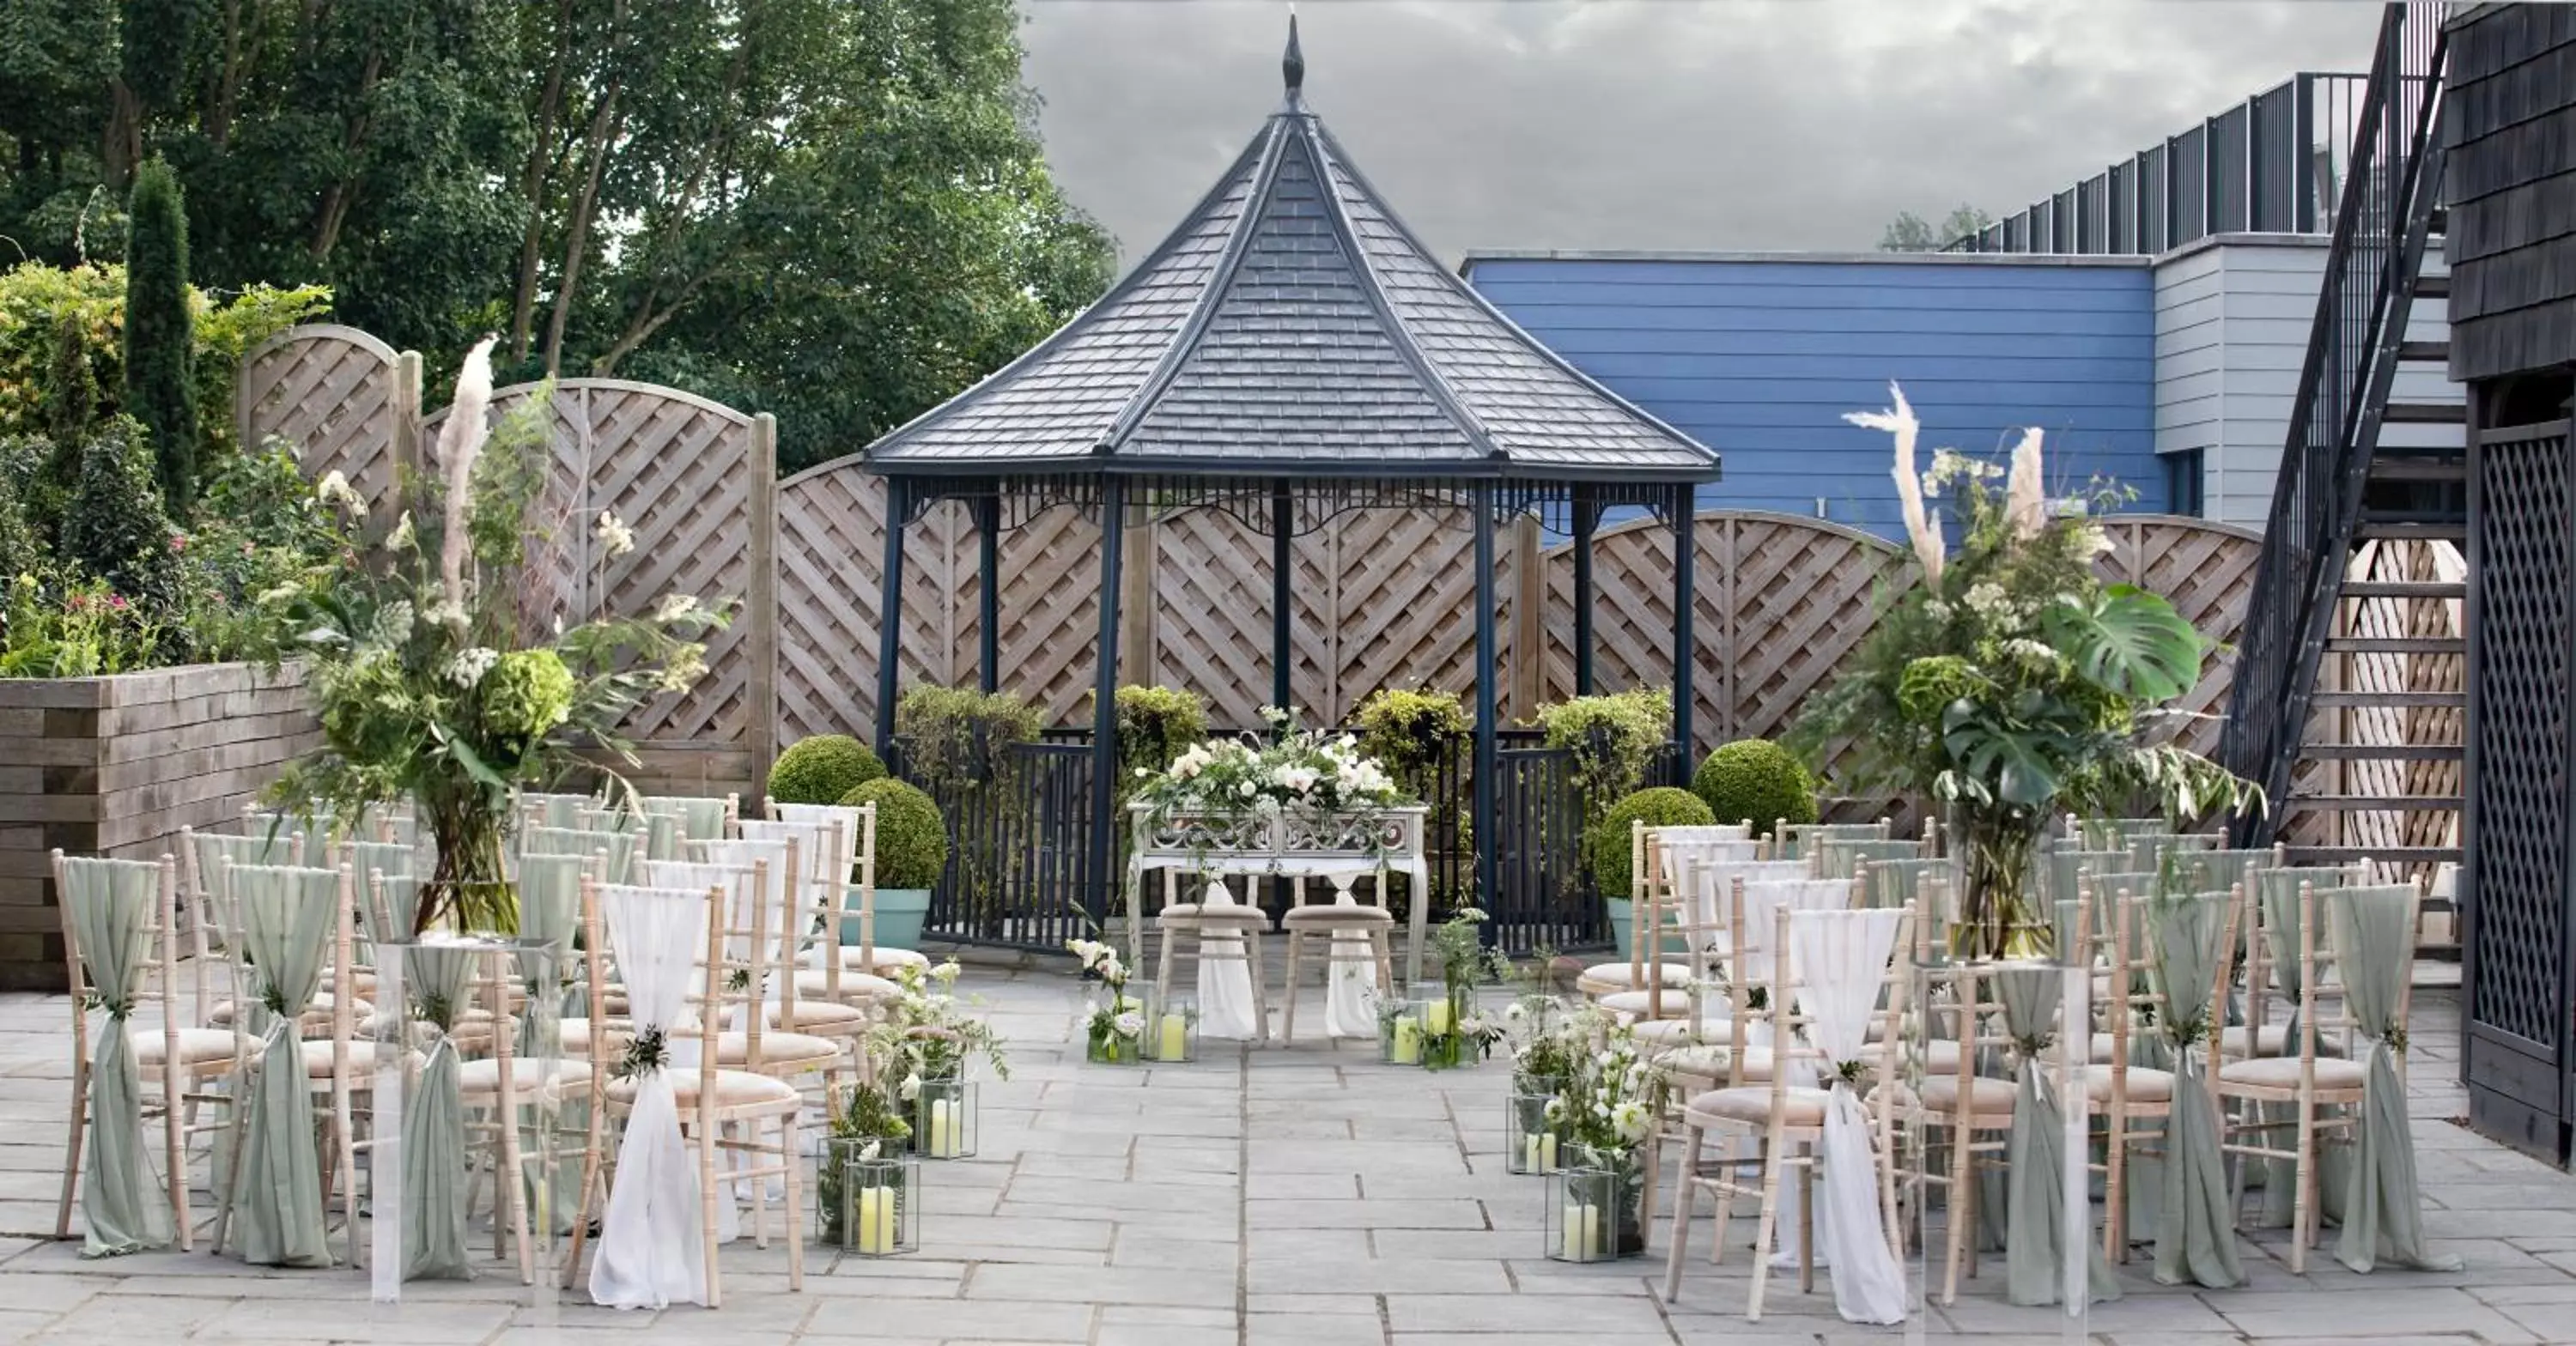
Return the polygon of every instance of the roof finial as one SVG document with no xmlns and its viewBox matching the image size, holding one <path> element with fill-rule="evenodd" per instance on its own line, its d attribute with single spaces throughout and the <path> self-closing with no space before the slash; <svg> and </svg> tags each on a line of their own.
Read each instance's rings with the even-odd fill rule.
<svg viewBox="0 0 2576 1346">
<path fill-rule="evenodd" d="M 1289 15 L 1290 19 L 1288 41 L 1282 64 L 1287 102 L 1293 108 L 1301 103 L 1305 64 L 1299 41 L 1295 8 L 1292 2 Z"/>
</svg>

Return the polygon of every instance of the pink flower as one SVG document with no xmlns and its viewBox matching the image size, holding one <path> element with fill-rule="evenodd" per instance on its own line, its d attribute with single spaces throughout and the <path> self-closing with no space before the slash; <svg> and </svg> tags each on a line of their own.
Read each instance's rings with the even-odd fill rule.
<svg viewBox="0 0 2576 1346">
<path fill-rule="evenodd" d="M 121 595 L 111 593 L 108 597 L 108 604 L 113 610 L 124 611 L 128 606 L 127 600 Z"/>
<path fill-rule="evenodd" d="M 170 548 L 175 553 L 182 553 L 186 550 L 189 540 L 187 534 L 175 532 L 170 537 Z"/>
</svg>

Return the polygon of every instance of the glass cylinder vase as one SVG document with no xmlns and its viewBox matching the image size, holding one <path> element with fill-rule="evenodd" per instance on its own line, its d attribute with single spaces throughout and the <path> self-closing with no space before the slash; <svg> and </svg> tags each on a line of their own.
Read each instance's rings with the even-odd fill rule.
<svg viewBox="0 0 2576 1346">
<path fill-rule="evenodd" d="M 878 1142 L 859 1138 L 837 1137 L 828 1141 L 819 1177 L 817 1209 L 820 1241 L 843 1251 L 873 1258 L 915 1252 L 918 1247 L 920 1168 L 918 1160 L 902 1156 L 861 1157 Z"/>
<path fill-rule="evenodd" d="M 2035 896 L 2034 860 L 2049 817 L 2047 811 L 1953 804 L 1947 814 L 1944 832 L 1945 847 L 1955 862 L 1961 886 L 1949 941 L 1950 956 L 1967 961 L 2046 959 L 2053 955 L 2054 928 L 2042 915 Z"/>
</svg>

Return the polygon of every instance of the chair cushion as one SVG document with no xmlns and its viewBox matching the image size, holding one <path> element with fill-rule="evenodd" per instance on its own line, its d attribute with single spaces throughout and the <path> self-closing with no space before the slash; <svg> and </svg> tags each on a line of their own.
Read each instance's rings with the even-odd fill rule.
<svg viewBox="0 0 2576 1346">
<path fill-rule="evenodd" d="M 1686 1104 L 1686 1116 L 1692 1119 L 1707 1118 L 1766 1124 L 1771 1115 L 1773 1091 L 1768 1084 L 1730 1087 L 1706 1092 L 1691 1097 Z M 1791 1086 L 1785 1090 L 1785 1120 L 1790 1126 L 1815 1127 L 1823 1124 L 1828 1097 L 1827 1090 Z"/>
<path fill-rule="evenodd" d="M 360 1088 L 372 1087 L 377 1058 L 377 1043 L 373 1040 L 358 1037 L 348 1043 L 348 1067 L 351 1081 Z M 333 1043 L 327 1038 L 303 1041 L 301 1049 L 308 1078 L 324 1081 L 331 1079 L 334 1056 Z"/>
<path fill-rule="evenodd" d="M 840 975 L 840 992 L 843 997 L 871 1002 L 896 998 L 901 994 L 901 988 L 892 981 L 853 969 L 845 969 Z M 797 975 L 796 986 L 800 1000 L 807 997 L 825 998 L 829 993 L 830 970 L 825 967 L 802 970 Z"/>
<path fill-rule="evenodd" d="M 202 1065 L 235 1061 L 235 1035 L 231 1030 L 219 1028 L 181 1028 L 179 1032 L 179 1060 L 184 1065 Z M 138 1065 L 158 1066 L 165 1058 L 167 1039 L 161 1030 L 140 1025 L 129 1025 L 130 1044 Z M 255 1053 L 258 1041 L 252 1038 L 244 1045 Z"/>
<path fill-rule="evenodd" d="M 568 1056 L 588 1055 L 590 1051 L 592 1021 L 585 1017 L 568 1017 L 559 1021 L 559 1051 Z M 612 1051 L 622 1052 L 632 1039 L 631 1025 L 625 1020 L 613 1020 L 607 1030 L 607 1043 Z"/>
<path fill-rule="evenodd" d="M 2265 1024 L 2254 1038 L 2254 1050 L 2247 1051 L 2247 1026 L 2238 1025 L 2224 1029 L 2224 1050 L 2230 1058 L 2267 1057 L 2295 1055 L 2297 1046 L 2286 1023 Z M 2322 1034 L 2316 1039 L 2316 1052 L 2321 1057 L 2342 1055 L 2341 1044 Z"/>
<path fill-rule="evenodd" d="M 1159 926 L 1190 922 L 1255 926 L 1266 931 L 1270 926 L 1269 917 L 1259 908 L 1243 904 L 1217 904 L 1212 906 L 1195 903 L 1175 903 L 1160 909 L 1155 920 Z"/>
<path fill-rule="evenodd" d="M 918 951 L 880 946 L 873 948 L 873 959 L 863 957 L 861 948 L 853 944 L 837 946 L 840 963 L 844 969 L 885 975 L 900 967 L 927 968 L 930 964 L 928 957 Z M 807 950 L 802 962 L 809 969 L 823 966 L 825 954 L 823 947 Z"/>
<path fill-rule="evenodd" d="M 529 1096 L 550 1086 L 560 1091 L 584 1087 L 589 1083 L 591 1073 L 588 1063 L 567 1060 L 549 1061 L 515 1057 L 511 1063 L 514 1092 Z M 500 1077 L 499 1062 L 494 1057 L 463 1062 L 459 1070 L 460 1089 L 465 1095 L 497 1094 Z"/>
<path fill-rule="evenodd" d="M 1284 914 L 1280 923 L 1283 928 L 1299 928 L 1340 926 L 1367 927 L 1375 926 L 1392 927 L 1394 920 L 1392 913 L 1382 908 L 1368 905 L 1331 903 L 1310 905 L 1294 908 Z"/>
<path fill-rule="evenodd" d="M 716 1103 L 722 1109 L 767 1105 L 796 1106 L 800 1100 L 796 1089 L 784 1080 L 743 1071 L 719 1070 L 716 1079 Z M 663 1073 L 671 1083 L 682 1113 L 695 1106 L 701 1077 L 694 1069 L 666 1069 Z M 605 1093 L 615 1103 L 628 1104 L 633 1101 L 638 1081 L 634 1076 L 611 1080 Z"/>
<path fill-rule="evenodd" d="M 1658 1066 L 1675 1075 L 1712 1080 L 1730 1079 L 1729 1066 L 1732 1049 L 1728 1043 L 1718 1042 L 1675 1049 L 1654 1059 Z M 1741 1069 L 1730 1077 L 1746 1083 L 1768 1083 L 1773 1067 L 1773 1054 L 1769 1048 L 1755 1046 L 1746 1048 Z"/>
<path fill-rule="evenodd" d="M 2162 1103 L 2171 1101 L 2174 1085 L 2172 1073 L 2163 1070 L 2145 1067 L 2129 1066 L 2124 1075 L 2126 1098 L 2132 1103 Z M 2106 1063 L 2085 1066 L 2087 1095 L 2097 1105 L 2108 1105 L 2112 1100 L 2112 1067 Z"/>
<path fill-rule="evenodd" d="M 840 1044 L 826 1038 L 785 1031 L 773 1032 L 764 1030 L 761 1045 L 764 1069 L 803 1064 L 817 1066 L 840 1057 Z M 747 1062 L 749 1047 L 748 1034 L 740 1032 L 722 1032 L 717 1037 L 717 1060 L 720 1067 L 742 1066 Z"/>
<path fill-rule="evenodd" d="M 2302 1062 L 2296 1057 L 2264 1057 L 2226 1063 L 2218 1073 L 2221 1085 L 2244 1085 L 2256 1088 L 2289 1091 L 2298 1088 Z M 2342 1058 L 2319 1057 L 2315 1061 L 2315 1084 L 2320 1089 L 2341 1091 L 2362 1089 L 2365 1075 L 2364 1064 Z"/>
<path fill-rule="evenodd" d="M 866 1025 L 869 1018 L 868 1011 L 859 1007 L 827 1000 L 805 998 L 800 984 L 800 997 L 793 1009 L 793 1022 L 788 1022 L 788 1007 L 782 1003 L 770 1003 L 766 1008 L 765 1027 L 797 1032 L 830 1034 L 847 1033 Z"/>
<path fill-rule="evenodd" d="M 1689 1015 L 1692 1001 L 1687 992 L 1668 987 L 1659 992 L 1644 989 L 1614 992 L 1601 996 L 1597 1003 L 1606 1010 L 1625 1015 L 1652 1018 L 1676 1018 Z"/>
<path fill-rule="evenodd" d="M 1728 1021 L 1722 1018 L 1706 1018 L 1695 1025 L 1685 1013 L 1682 1017 L 1641 1021 L 1631 1026 L 1631 1032 L 1636 1041 L 1651 1048 L 1677 1048 L 1703 1043 L 1723 1043 L 1730 1039 L 1731 1029 Z"/>
<path fill-rule="evenodd" d="M 1632 977 L 1632 967 L 1627 961 L 1593 965 L 1585 968 L 1579 977 L 1579 984 L 1586 990 L 1595 994 L 1631 989 L 1642 983 Z M 1693 976 L 1692 970 L 1687 964 L 1668 962 L 1663 965 L 1662 981 L 1667 986 L 1686 984 Z"/>
<path fill-rule="evenodd" d="M 1969 1107 L 1973 1115 L 2009 1115 L 2013 1110 L 2017 1088 L 2013 1081 L 1975 1076 L 1969 1080 Z M 1943 1113 L 1954 1112 L 1959 1103 L 1961 1086 L 1957 1074 L 1932 1074 L 1921 1082 L 1919 1097 L 1926 1108 Z"/>
<path fill-rule="evenodd" d="M 316 992 L 301 1017 L 303 1023 L 326 1022 L 334 1010 L 335 994 L 327 989 Z M 235 1002 L 229 998 L 215 1003 L 208 1015 L 208 1026 L 218 1028 L 230 1028 L 235 1012 Z M 372 1006 L 367 1000 L 352 998 L 352 1012 L 362 1020 L 372 1015 Z"/>
</svg>

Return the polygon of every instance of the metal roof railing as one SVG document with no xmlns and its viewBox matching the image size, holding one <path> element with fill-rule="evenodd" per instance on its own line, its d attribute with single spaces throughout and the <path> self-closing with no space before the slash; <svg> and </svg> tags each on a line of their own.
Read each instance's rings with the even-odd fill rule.
<svg viewBox="0 0 2576 1346">
<path fill-rule="evenodd" d="M 2329 234 L 2353 145 L 2368 75 L 2303 72 L 1979 231 L 1948 243 L 1943 251 L 2038 254 L 2157 254 L 2214 234 L 2241 232 Z"/>
</svg>

